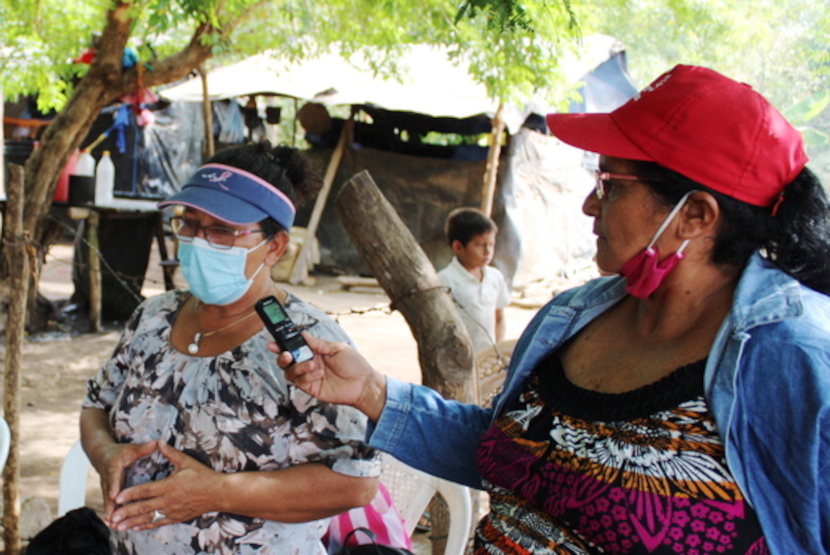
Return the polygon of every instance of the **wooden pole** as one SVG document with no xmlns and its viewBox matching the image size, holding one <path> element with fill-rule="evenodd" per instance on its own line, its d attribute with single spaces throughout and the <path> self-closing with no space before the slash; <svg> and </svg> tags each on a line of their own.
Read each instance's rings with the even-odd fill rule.
<svg viewBox="0 0 830 555">
<path fill-rule="evenodd" d="M 9 555 L 19 553 L 21 546 L 19 523 L 20 517 L 20 502 L 18 486 L 20 478 L 19 441 L 20 436 L 19 407 L 20 372 L 25 327 L 26 303 L 30 273 L 30 245 L 23 231 L 24 183 L 24 171 L 22 166 L 10 165 L 10 177 L 7 190 L 6 221 L 3 237 L 9 269 L 10 289 L 16 293 L 10 296 L 6 337 L 4 416 L 9 426 L 12 438 L 7 461 L 3 471 L 4 512 L 3 517 L 5 553 Z"/>
<path fill-rule="evenodd" d="M 97 210 L 91 209 L 87 220 L 87 239 L 89 246 L 89 256 L 88 254 L 90 287 L 89 304 L 90 332 L 95 333 L 99 332 L 101 328 L 102 292 L 102 279 L 99 252 L 98 230 L 99 226 L 99 214 Z"/>
<path fill-rule="evenodd" d="M 492 212 L 495 191 L 498 175 L 501 146 L 501 140 L 505 125 L 503 119 L 503 103 L 500 103 L 496 113 L 492 121 L 491 142 L 487 159 L 482 192 L 481 211 L 490 216 Z"/>
<path fill-rule="evenodd" d="M 296 147 L 296 140 L 298 117 L 297 119 L 298 109 L 298 102 L 297 98 L 294 98 L 294 115 L 292 125 L 291 147 Z"/>
<path fill-rule="evenodd" d="M 343 126 L 337 144 L 330 160 L 325 174 L 322 188 L 317 197 L 307 226 L 305 238 L 293 267 L 289 282 L 295 285 L 303 282 L 308 277 L 308 270 L 311 264 L 311 253 L 317 229 L 342 157 L 345 146 L 351 136 L 354 120 L 350 118 Z"/>
<path fill-rule="evenodd" d="M 202 81 L 203 103 L 204 127 L 206 145 L 205 148 L 205 157 L 209 158 L 213 156 L 215 152 L 215 147 L 213 133 L 213 122 L 212 105 L 210 100 L 206 73 L 203 66 L 198 66 L 197 69 Z"/>
<path fill-rule="evenodd" d="M 5 152 L 4 143 L 5 138 L 4 131 L 5 125 L 0 125 L 0 145 L 4 145 L 0 150 L 0 199 L 5 198 L 5 189 L 6 185 L 5 180 L 5 171 L 4 150 Z M 0 123 L 2 123 L 4 116 L 4 98 L 2 90 L 0 88 Z"/>
</svg>

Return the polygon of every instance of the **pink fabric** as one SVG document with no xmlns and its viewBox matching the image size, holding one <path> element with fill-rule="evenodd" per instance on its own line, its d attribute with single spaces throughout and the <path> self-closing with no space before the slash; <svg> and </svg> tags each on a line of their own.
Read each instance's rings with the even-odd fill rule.
<svg viewBox="0 0 830 555">
<path fill-rule="evenodd" d="M 391 496 L 385 486 L 381 483 L 373 500 L 369 505 L 353 509 L 347 512 L 331 518 L 329 528 L 323 540 L 327 547 L 329 553 L 333 553 L 340 549 L 344 538 L 355 528 L 364 527 L 370 529 L 376 536 L 377 543 L 389 546 L 412 550 L 413 546 L 410 538 L 405 529 L 405 524 L 392 503 Z M 371 539 L 366 534 L 356 533 L 349 541 L 349 546 L 371 543 Z"/>
<path fill-rule="evenodd" d="M 669 273 L 685 255 L 681 252 L 677 252 L 658 262 L 659 252 L 656 247 L 649 247 L 630 259 L 621 269 L 620 274 L 625 277 L 627 282 L 625 288 L 627 292 L 637 298 L 644 299 L 650 296 L 660 285 Z"/>
</svg>

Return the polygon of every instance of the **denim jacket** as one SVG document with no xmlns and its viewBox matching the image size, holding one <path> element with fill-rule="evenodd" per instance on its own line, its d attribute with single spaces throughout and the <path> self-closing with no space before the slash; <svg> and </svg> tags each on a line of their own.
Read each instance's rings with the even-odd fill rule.
<svg viewBox="0 0 830 555">
<path fill-rule="evenodd" d="M 729 314 L 721 326 L 708 357 L 705 373 L 705 392 L 725 445 L 727 462 L 740 489 L 757 514 L 772 553 L 830 553 L 830 298 L 806 287 L 757 254 L 751 258 L 740 279 Z M 474 462 L 480 436 L 501 413 L 515 401 L 534 368 L 545 357 L 626 295 L 621 277 L 600 278 L 558 296 L 535 316 L 516 345 L 503 391 L 490 410 L 445 400 L 431 389 L 387 378 L 387 403 L 378 423 L 369 430 L 369 443 L 426 472 L 480 489 L 482 483 Z"/>
</svg>

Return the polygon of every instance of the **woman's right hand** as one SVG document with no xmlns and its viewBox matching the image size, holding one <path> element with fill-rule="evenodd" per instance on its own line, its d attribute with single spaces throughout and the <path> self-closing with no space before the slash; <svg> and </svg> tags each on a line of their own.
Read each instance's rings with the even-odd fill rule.
<svg viewBox="0 0 830 555">
<path fill-rule="evenodd" d="M 105 522 L 109 523 L 115 510 L 118 508 L 115 499 L 122 490 L 125 470 L 134 464 L 140 458 L 151 454 L 157 449 L 157 442 L 152 442 L 141 444 L 126 444 L 112 443 L 97 451 L 93 465 L 99 473 L 103 493 L 105 514 L 104 518 Z"/>
<path fill-rule="evenodd" d="M 346 344 L 329 342 L 304 333 L 303 337 L 315 354 L 314 359 L 302 363 L 294 364 L 290 353 L 282 353 L 276 343 L 269 343 L 269 349 L 276 353 L 281 353 L 276 362 L 285 370 L 286 378 L 308 394 L 324 402 L 354 406 L 366 414 L 371 420 L 376 421 L 380 416 L 386 401 L 386 377 L 377 371 L 359 354 Z"/>
</svg>

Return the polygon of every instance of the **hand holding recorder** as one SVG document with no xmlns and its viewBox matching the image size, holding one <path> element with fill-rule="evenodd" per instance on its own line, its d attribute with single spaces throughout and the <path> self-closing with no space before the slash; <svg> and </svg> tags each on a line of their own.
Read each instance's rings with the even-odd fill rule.
<svg viewBox="0 0 830 555">
<path fill-rule="evenodd" d="M 314 354 L 313 359 L 305 362 L 294 362 L 288 351 L 273 343 L 268 345 L 269 349 L 280 355 L 277 359 L 278 365 L 285 370 L 286 378 L 306 393 L 324 402 L 353 406 L 365 414 L 373 421 L 377 421 L 386 401 L 386 377 L 376 370 L 356 351 L 344 343 L 333 343 L 302 333 L 303 338 Z"/>
<path fill-rule="evenodd" d="M 296 326 L 290 318 L 284 308 L 274 296 L 268 296 L 258 301 L 255 305 L 256 310 L 266 327 L 275 339 L 281 350 L 291 354 L 295 363 L 303 362 L 312 359 L 314 355 Z"/>
</svg>

